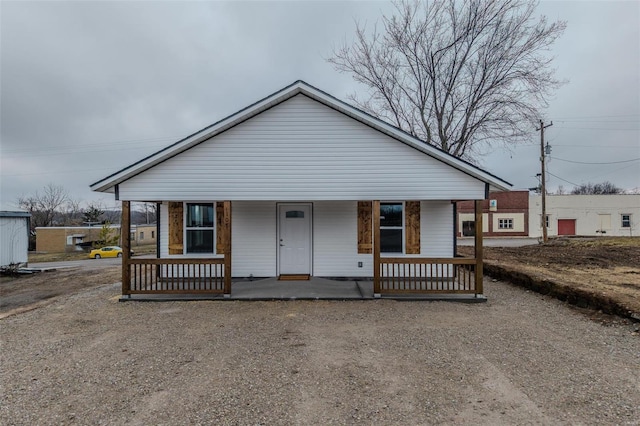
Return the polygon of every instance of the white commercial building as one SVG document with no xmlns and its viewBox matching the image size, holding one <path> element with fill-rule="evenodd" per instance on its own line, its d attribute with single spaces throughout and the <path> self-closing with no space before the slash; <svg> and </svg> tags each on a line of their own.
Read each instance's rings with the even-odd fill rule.
<svg viewBox="0 0 640 426">
<path fill-rule="evenodd" d="M 548 236 L 576 235 L 583 236 L 640 236 L 640 195 L 546 195 L 546 202 Z M 542 237 L 542 198 L 540 194 L 530 196 L 529 203 L 529 237 Z"/>
</svg>

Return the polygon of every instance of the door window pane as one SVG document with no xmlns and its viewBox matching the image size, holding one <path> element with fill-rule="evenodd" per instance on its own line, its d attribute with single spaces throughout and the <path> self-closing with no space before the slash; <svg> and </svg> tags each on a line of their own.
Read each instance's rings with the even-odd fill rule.
<svg viewBox="0 0 640 426">
<path fill-rule="evenodd" d="M 285 216 L 286 214 L 286 218 L 304 218 L 304 211 L 286 211 Z"/>
</svg>

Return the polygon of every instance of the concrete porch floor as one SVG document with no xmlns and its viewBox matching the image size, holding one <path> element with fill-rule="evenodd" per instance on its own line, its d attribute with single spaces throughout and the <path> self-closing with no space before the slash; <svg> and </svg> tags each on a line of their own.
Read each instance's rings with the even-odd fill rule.
<svg viewBox="0 0 640 426">
<path fill-rule="evenodd" d="M 373 282 L 366 280 L 334 280 L 317 277 L 302 281 L 281 281 L 274 277 L 252 280 L 254 281 L 243 280 L 233 281 L 231 295 L 227 297 L 217 294 L 210 295 L 168 294 L 137 294 L 129 296 L 121 296 L 120 301 L 182 301 L 205 300 L 238 300 L 249 301 L 272 300 L 374 300 Z M 398 295 L 384 294 L 379 298 L 398 300 L 440 300 L 472 303 L 485 302 L 487 298 L 481 295 L 466 294 Z"/>
</svg>

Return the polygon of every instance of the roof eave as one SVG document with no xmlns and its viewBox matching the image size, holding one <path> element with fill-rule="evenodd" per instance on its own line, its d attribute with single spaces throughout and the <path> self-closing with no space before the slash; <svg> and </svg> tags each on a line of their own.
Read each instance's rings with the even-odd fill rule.
<svg viewBox="0 0 640 426">
<path fill-rule="evenodd" d="M 90 185 L 91 190 L 99 192 L 107 192 L 116 185 L 188 149 L 258 114 L 263 111 L 300 93 L 301 81 L 298 81 L 289 86 L 201 130 L 119 171 Z"/>
<path fill-rule="evenodd" d="M 90 185 L 91 190 L 99 192 L 113 192 L 113 188 L 118 184 L 214 136 L 288 99 L 301 93 L 343 113 L 377 130 L 484 182 L 499 190 L 506 191 L 513 189 L 511 184 L 475 166 L 434 147 L 395 127 L 360 110 L 302 81 L 298 80 L 292 84 L 221 120 L 131 165 L 126 168 Z"/>
</svg>

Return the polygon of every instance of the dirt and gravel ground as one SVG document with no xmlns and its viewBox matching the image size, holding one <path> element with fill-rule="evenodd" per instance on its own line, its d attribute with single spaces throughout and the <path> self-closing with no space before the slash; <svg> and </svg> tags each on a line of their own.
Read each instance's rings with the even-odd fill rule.
<svg viewBox="0 0 640 426">
<path fill-rule="evenodd" d="M 487 264 L 497 266 L 506 271 L 506 275 L 513 272 L 526 274 L 544 285 L 551 283 L 555 286 L 553 290 L 559 297 L 576 298 L 588 305 L 609 304 L 619 305 L 622 310 L 640 318 L 640 237 L 614 238 L 598 237 L 600 238 L 587 238 L 555 239 L 544 245 L 533 245 L 521 247 L 484 247 L 484 256 Z M 459 247 L 458 252 L 471 255 L 473 247 Z"/>
<path fill-rule="evenodd" d="M 489 279 L 485 287 L 489 301 L 484 304 L 379 301 L 359 302 L 294 301 L 278 302 L 212 302 L 118 303 L 118 285 L 106 285 L 54 300 L 46 306 L 0 320 L 0 382 L 2 386 L 0 424 L 230 424 L 245 425 L 274 424 L 638 424 L 640 415 L 640 342 L 636 324 L 617 319 L 597 323 L 557 300 Z"/>
<path fill-rule="evenodd" d="M 0 319 L 8 315 L 42 306 L 52 301 L 55 297 L 73 294 L 83 290 L 106 284 L 111 284 L 121 280 L 121 266 L 105 260 L 87 261 L 86 265 L 60 269 L 49 272 L 43 272 L 17 278 L 11 277 L 0 277 Z"/>
</svg>

